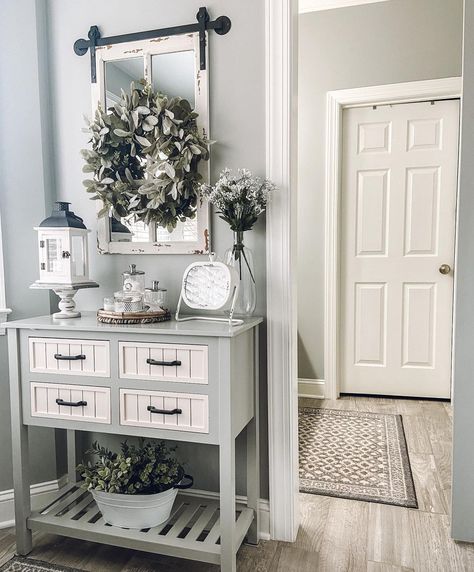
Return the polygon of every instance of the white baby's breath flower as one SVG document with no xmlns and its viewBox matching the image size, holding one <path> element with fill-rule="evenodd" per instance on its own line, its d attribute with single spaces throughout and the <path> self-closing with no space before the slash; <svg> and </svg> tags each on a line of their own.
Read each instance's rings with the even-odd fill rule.
<svg viewBox="0 0 474 572">
<path fill-rule="evenodd" d="M 201 185 L 201 195 L 215 206 L 216 210 L 235 232 L 242 232 L 251 229 L 259 217 L 266 209 L 270 193 L 275 190 L 275 185 L 269 181 L 256 177 L 247 169 L 239 169 L 236 174 L 227 168 L 222 171 L 218 180 L 214 185 Z"/>
</svg>

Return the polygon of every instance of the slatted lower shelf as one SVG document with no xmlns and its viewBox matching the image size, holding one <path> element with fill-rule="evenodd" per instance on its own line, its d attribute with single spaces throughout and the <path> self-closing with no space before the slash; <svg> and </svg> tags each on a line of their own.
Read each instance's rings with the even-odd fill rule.
<svg viewBox="0 0 474 572">
<path fill-rule="evenodd" d="M 150 529 L 138 530 L 124 529 L 111 526 L 105 523 L 99 510 L 91 495 L 73 484 L 60 490 L 55 501 L 40 511 L 32 514 L 28 521 L 28 528 L 80 539 L 171 556 L 220 564 L 220 535 L 219 502 L 188 494 L 180 494 L 174 504 L 170 518 L 166 523 Z M 253 520 L 253 511 L 242 505 L 236 505 L 236 550 L 240 547 Z"/>
</svg>

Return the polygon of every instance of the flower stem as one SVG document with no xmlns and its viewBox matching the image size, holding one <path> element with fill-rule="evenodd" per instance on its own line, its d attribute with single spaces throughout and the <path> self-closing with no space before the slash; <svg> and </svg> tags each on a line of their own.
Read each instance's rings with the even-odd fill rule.
<svg viewBox="0 0 474 572">
<path fill-rule="evenodd" d="M 246 255 L 243 240 L 243 231 L 236 231 L 235 241 L 232 253 L 235 259 L 235 260 L 239 262 L 239 276 L 242 281 L 242 255 L 249 271 L 253 283 L 255 283 L 255 279 L 253 273 Z"/>
</svg>

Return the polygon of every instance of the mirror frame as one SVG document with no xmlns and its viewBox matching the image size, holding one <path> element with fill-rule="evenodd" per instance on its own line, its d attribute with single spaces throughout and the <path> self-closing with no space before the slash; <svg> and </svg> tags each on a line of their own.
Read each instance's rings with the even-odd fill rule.
<svg viewBox="0 0 474 572">
<path fill-rule="evenodd" d="M 198 126 L 205 138 L 210 138 L 209 131 L 209 75 L 208 70 L 200 70 L 200 43 L 199 32 L 181 35 L 96 47 L 97 79 L 96 83 L 91 83 L 92 93 L 92 112 L 94 117 L 99 102 L 105 105 L 106 98 L 105 71 L 107 62 L 139 57 L 143 57 L 144 67 L 143 78 L 151 79 L 152 56 L 162 54 L 186 51 L 193 51 L 195 64 L 195 110 L 199 114 Z M 210 209 L 207 201 L 198 202 L 196 215 L 198 232 L 198 239 L 194 241 L 159 242 L 154 240 L 147 242 L 111 242 L 110 218 L 106 217 L 98 217 L 98 239 L 97 244 L 99 253 L 104 254 L 208 254 L 211 250 Z M 200 170 L 205 182 L 210 181 L 210 161 L 201 161 Z M 97 201 L 98 211 L 102 208 L 102 203 Z M 206 57 L 208 62 L 208 53 Z"/>
</svg>

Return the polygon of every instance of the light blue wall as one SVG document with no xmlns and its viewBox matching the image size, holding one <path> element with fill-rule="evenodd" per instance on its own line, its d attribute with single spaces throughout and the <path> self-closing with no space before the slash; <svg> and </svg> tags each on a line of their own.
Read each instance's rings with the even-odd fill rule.
<svg viewBox="0 0 474 572">
<path fill-rule="evenodd" d="M 0 204 L 4 221 L 8 302 L 15 310 L 13 317 L 50 313 L 48 294 L 29 291 L 28 287 L 37 277 L 36 237 L 32 227 L 40 221 L 55 199 L 70 201 L 95 235 L 96 227 L 95 206 L 84 191 L 80 149 L 86 145 L 86 137 L 82 132 L 84 114 L 91 115 L 89 54 L 78 58 L 71 47 L 77 38 L 86 36 L 90 25 L 98 25 L 105 36 L 193 22 L 202 2 L 198 0 L 182 0 L 172 3 L 166 0 L 142 0 L 132 11 L 128 0 L 16 0 L 0 3 L 2 27 L 2 64 L 0 88 L 1 106 Z M 232 19 L 232 32 L 223 38 L 211 33 L 210 43 L 211 113 L 211 137 L 217 141 L 212 154 L 212 174 L 214 179 L 223 167 L 247 167 L 264 176 L 265 168 L 264 26 L 263 0 L 214 0 L 206 4 L 213 18 L 224 13 Z M 99 256 L 93 239 L 90 246 L 91 276 L 102 285 L 98 290 L 78 293 L 77 301 L 81 308 L 95 310 L 100 306 L 104 295 L 117 289 L 120 283 L 120 274 L 132 261 L 168 288 L 172 307 L 176 304 L 182 272 L 197 256 Z M 0 406 L 0 457 L 3 461 L 0 471 L 0 490 L 11 487 L 8 391 L 5 351 L 5 338 L 0 338 L 0 388 L 3 393 Z M 209 447 L 182 447 L 182 455 L 191 462 L 199 487 L 217 489 L 217 452 Z M 54 478 L 56 471 L 52 431 L 34 431 L 33 472 L 36 481 Z M 265 314 L 265 224 L 262 219 L 246 241 L 256 254 L 256 277 L 258 284 L 257 313 Z M 262 442 L 264 495 L 267 481 L 265 352 L 262 346 Z M 231 243 L 231 233 L 223 222 L 213 217 L 214 249 L 221 255 Z M 242 466 L 245 444 L 242 439 L 237 452 L 238 465 Z M 242 489 L 245 472 L 242 468 L 239 482 Z"/>
<path fill-rule="evenodd" d="M 2 26 L 0 41 L 0 205 L 4 249 L 7 305 L 13 309 L 12 319 L 49 313 L 49 293 L 29 291 L 29 285 L 37 279 L 37 251 L 36 232 L 32 229 L 44 218 L 46 201 L 50 205 L 52 189 L 48 135 L 47 99 L 44 92 L 47 76 L 44 57 L 39 57 L 38 47 L 42 45 L 45 21 L 43 3 L 32 0 L 15 0 L 15 2 L 0 2 L 0 19 Z M 6 336 L 0 336 L 0 490 L 12 488 L 8 370 Z M 35 429 L 32 433 L 31 445 L 34 483 L 54 479 L 56 475 L 53 431 Z"/>
<path fill-rule="evenodd" d="M 57 198 L 71 202 L 74 209 L 96 233 L 96 206 L 88 197 L 81 182 L 84 178 L 80 151 L 86 144 L 87 138 L 82 132 L 83 114 L 90 115 L 90 55 L 79 57 L 74 54 L 72 47 L 75 40 L 86 35 L 91 25 L 98 25 L 103 36 L 189 23 L 193 22 L 202 0 L 181 0 L 175 3 L 164 0 L 141 0 L 132 11 L 128 0 L 48 0 L 48 36 L 54 39 L 49 48 L 55 177 Z M 210 80 L 211 138 L 217 141 L 212 150 L 212 174 L 213 180 L 223 167 L 246 167 L 263 176 L 265 172 L 264 6 L 263 0 L 213 0 L 206 3 L 212 18 L 225 14 L 232 19 L 232 31 L 226 36 L 210 35 Z M 91 277 L 101 284 L 100 289 L 80 292 L 76 299 L 80 308 L 94 310 L 101 306 L 103 296 L 116 290 L 120 284 L 120 274 L 132 262 L 147 272 L 149 279 L 156 278 L 168 291 L 172 307 L 176 306 L 183 269 L 199 257 L 160 255 L 148 256 L 98 255 L 93 243 L 90 248 L 91 262 Z M 197 486 L 217 489 L 216 451 L 208 447 L 182 447 L 182 454 L 188 458 L 197 476 Z M 255 252 L 258 290 L 257 314 L 265 314 L 265 225 L 263 219 L 248 237 L 248 244 Z M 213 216 L 213 246 L 219 255 L 231 245 L 232 235 L 225 223 Z M 263 483 L 266 487 L 267 478 L 266 415 L 262 415 Z M 262 389 L 262 414 L 266 412 L 266 391 Z M 243 442 L 238 451 L 238 458 L 242 459 L 245 449 Z M 266 357 L 262 350 L 262 374 Z M 240 484 L 245 481 L 243 469 Z"/>
</svg>

